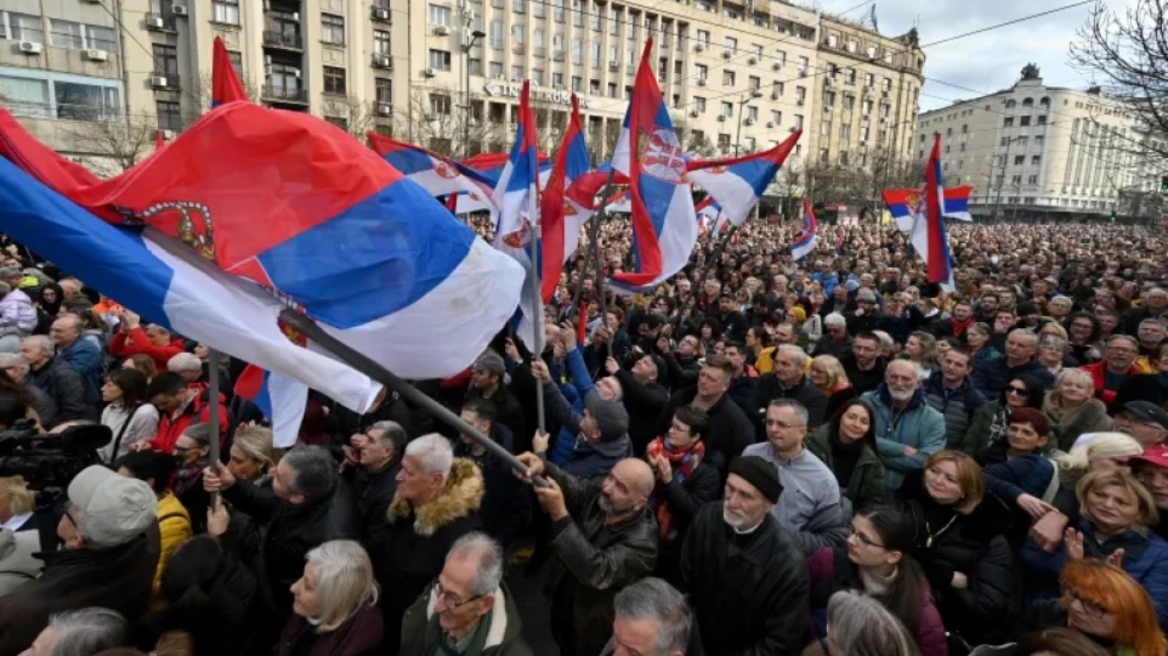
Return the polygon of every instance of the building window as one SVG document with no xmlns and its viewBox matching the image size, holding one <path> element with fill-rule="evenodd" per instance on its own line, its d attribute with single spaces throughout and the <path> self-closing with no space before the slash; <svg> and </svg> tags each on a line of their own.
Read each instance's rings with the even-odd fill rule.
<svg viewBox="0 0 1168 656">
<path fill-rule="evenodd" d="M 451 70 L 451 52 L 434 49 L 429 49 L 429 67 L 436 70 L 447 71 Z"/>
<path fill-rule="evenodd" d="M 346 95 L 346 74 L 345 69 L 336 67 L 323 66 L 324 76 L 324 94 Z"/>
<path fill-rule="evenodd" d="M 503 66 L 502 62 L 497 62 L 493 61 L 489 63 L 489 71 L 490 77 L 495 78 L 500 78 L 504 77 Z"/>
<path fill-rule="evenodd" d="M 1036 185 L 1038 182 L 1038 176 L 1036 175 L 1031 175 L 1028 179 L 1028 184 L 1032 185 Z"/>
<path fill-rule="evenodd" d="M 737 38 L 728 36 L 724 38 L 724 46 L 725 50 L 733 55 L 737 53 Z"/>
<path fill-rule="evenodd" d="M 840 135 L 842 140 L 846 141 L 850 141 L 851 137 L 851 125 L 847 123 L 841 123 L 841 131 Z"/>
<path fill-rule="evenodd" d="M 231 25 L 240 25 L 240 19 L 239 0 L 213 0 L 212 5 L 212 22 Z"/>
<path fill-rule="evenodd" d="M 776 127 L 780 125 L 782 120 L 782 115 L 781 111 L 775 110 L 771 110 L 770 114 L 771 116 L 771 121 Z"/>
<path fill-rule="evenodd" d="M 1046 125 L 1047 121 L 1047 116 L 1045 115 L 1040 115 L 1036 117 L 1036 122 L 1039 126 Z"/>
<path fill-rule="evenodd" d="M 45 80 L 0 76 L 0 97 L 4 97 L 4 106 L 16 116 L 50 118 L 49 87 L 49 82 Z"/>
<path fill-rule="evenodd" d="M 704 97 L 700 97 L 694 96 L 694 104 L 695 110 L 701 113 L 705 113 L 706 109 L 706 100 Z"/>
<path fill-rule="evenodd" d="M 733 87 L 735 84 L 735 74 L 733 71 L 725 70 L 723 72 L 723 85 Z"/>
<path fill-rule="evenodd" d="M 832 127 L 832 122 L 829 120 L 823 120 L 821 123 L 821 135 L 826 136 L 830 136 Z"/>
<path fill-rule="evenodd" d="M 1021 116 L 1020 119 L 1020 127 L 1026 127 L 1030 125 L 1030 121 L 1031 117 L 1029 116 Z"/>
<path fill-rule="evenodd" d="M 1034 155 L 1031 159 L 1031 164 L 1036 166 L 1041 164 L 1041 156 L 1039 155 Z"/>
<path fill-rule="evenodd" d="M 56 47 L 79 50 L 94 49 L 112 53 L 117 52 L 114 31 L 108 28 L 91 26 L 74 22 L 52 19 L 50 23 L 50 45 Z"/>
<path fill-rule="evenodd" d="M 708 65 L 698 64 L 694 66 L 697 73 L 697 78 L 700 80 L 708 80 Z"/>
<path fill-rule="evenodd" d="M 805 102 L 806 96 L 806 88 L 802 86 L 796 86 L 796 100 L 801 103 Z"/>
<path fill-rule="evenodd" d="M 532 83 L 537 86 L 545 86 L 544 71 L 540 69 L 533 69 L 532 74 Z"/>
<path fill-rule="evenodd" d="M 121 108 L 120 95 L 117 88 L 113 87 L 60 81 L 53 82 L 58 119 L 101 121 L 117 120 L 121 118 Z"/>
<path fill-rule="evenodd" d="M 345 41 L 345 36 L 344 17 L 330 14 L 322 14 L 322 42 L 327 44 L 340 45 L 344 45 Z"/>
<path fill-rule="evenodd" d="M 517 82 L 521 82 L 525 77 L 525 72 L 524 68 L 520 65 L 512 65 L 511 70 L 511 77 L 512 81 Z"/>
<path fill-rule="evenodd" d="M 749 89 L 754 90 L 761 90 L 761 78 L 754 76 L 750 76 L 748 81 L 749 83 Z"/>
<path fill-rule="evenodd" d="M 757 107 L 753 106 L 749 106 L 746 108 L 747 112 L 747 119 L 753 121 L 757 121 L 759 113 Z"/>
<path fill-rule="evenodd" d="M 439 26 L 451 26 L 451 7 L 429 4 L 429 24 Z"/>
<path fill-rule="evenodd" d="M 451 113 L 452 105 L 451 97 L 447 95 L 435 94 L 431 94 L 430 98 L 431 112 L 435 114 L 444 115 L 448 115 Z"/>
<path fill-rule="evenodd" d="M 699 29 L 697 32 L 697 43 L 701 44 L 704 47 L 708 47 L 710 40 L 710 32 L 707 30 L 703 30 Z"/>
<path fill-rule="evenodd" d="M 727 118 L 733 116 L 733 104 L 729 102 L 722 102 L 720 116 Z"/>
<path fill-rule="evenodd" d="M 489 23 L 489 40 L 491 48 L 498 50 L 501 50 L 503 46 L 503 26 L 501 21 L 494 20 Z"/>
<path fill-rule="evenodd" d="M 377 102 L 391 104 L 393 99 L 392 88 L 392 80 L 387 78 L 375 78 L 375 95 Z"/>
<path fill-rule="evenodd" d="M 723 151 L 727 151 L 730 149 L 731 141 L 731 135 L 726 133 L 720 133 L 718 136 L 718 147 Z"/>
<path fill-rule="evenodd" d="M 178 77 L 177 47 L 173 46 L 157 44 L 152 44 L 154 67 L 153 73 L 168 77 Z"/>
<path fill-rule="evenodd" d="M 764 49 L 762 44 L 755 43 L 751 45 L 752 50 L 752 54 L 756 57 L 761 61 L 763 57 L 764 53 Z"/>
<path fill-rule="evenodd" d="M 1025 160 L 1025 156 L 1023 155 L 1019 155 L 1014 157 L 1014 165 L 1023 165 Z"/>
<path fill-rule="evenodd" d="M 797 129 L 802 129 L 804 125 L 804 115 L 794 115 L 794 127 Z"/>
<path fill-rule="evenodd" d="M 374 50 L 375 54 L 384 55 L 388 55 L 391 53 L 390 32 L 386 30 L 373 30 L 374 42 Z"/>
<path fill-rule="evenodd" d="M 578 93 L 582 92 L 582 77 L 578 76 L 572 76 L 571 81 L 571 90 Z"/>
<path fill-rule="evenodd" d="M 1004 120 L 1003 127 L 1008 128 L 1013 127 L 1014 123 L 1014 118 L 1012 117 L 1006 117 Z"/>
<path fill-rule="evenodd" d="M 158 119 L 158 129 L 172 131 L 176 132 L 182 130 L 182 124 L 180 110 L 180 105 L 178 102 L 156 101 L 156 112 Z"/>
<path fill-rule="evenodd" d="M 835 100 L 836 96 L 835 92 L 828 91 L 824 93 L 824 105 L 826 109 L 833 109 L 835 105 Z"/>
<path fill-rule="evenodd" d="M 513 0 L 513 13 L 518 14 L 524 14 L 526 11 L 526 6 L 527 0 Z"/>
<path fill-rule="evenodd" d="M 43 24 L 40 17 L 12 12 L 7 12 L 8 24 L 8 38 L 17 41 L 28 41 L 43 44 L 44 40 Z"/>
<path fill-rule="evenodd" d="M 236 75 L 243 79 L 242 58 L 242 53 L 234 51 L 228 51 L 228 57 L 233 69 L 235 70 Z"/>
</svg>

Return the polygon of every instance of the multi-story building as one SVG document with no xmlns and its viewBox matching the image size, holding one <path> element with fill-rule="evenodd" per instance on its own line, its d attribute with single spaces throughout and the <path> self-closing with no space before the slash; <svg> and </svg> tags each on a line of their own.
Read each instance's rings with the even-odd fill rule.
<svg viewBox="0 0 1168 656">
<path fill-rule="evenodd" d="M 879 153 L 893 160 L 909 160 L 913 149 L 911 139 L 916 121 L 925 57 L 920 48 L 915 28 L 899 38 L 887 38 L 851 22 L 824 14 L 820 23 L 818 57 L 822 71 L 815 83 L 816 113 L 813 127 L 817 134 L 815 155 L 819 164 L 844 167 L 867 166 L 871 153 Z"/>
<path fill-rule="evenodd" d="M 946 185 L 972 184 L 971 210 L 981 216 L 1072 216 L 1107 215 L 1118 209 L 1124 194 L 1151 192 L 1157 188 L 1158 178 L 1141 172 L 1130 145 L 1146 138 L 1130 111 L 1121 103 L 1103 96 L 1097 87 L 1083 91 L 1045 85 L 1036 66 L 1030 63 L 1022 71 L 1021 78 L 1011 88 L 921 114 L 918 121 L 915 156 L 926 157 L 936 132 L 942 135 L 943 172 Z"/>
<path fill-rule="evenodd" d="M 914 108 L 919 77 L 901 72 L 900 43 L 797 6 L 771 0 L 318 0 L 11 0 L 0 14 L 1 34 L 12 47 L 0 49 L 0 101 L 46 142 L 73 157 L 111 172 L 150 152 L 156 127 L 172 135 L 194 121 L 210 103 L 210 67 L 213 37 L 221 35 L 252 99 L 282 109 L 313 112 L 359 135 L 371 129 L 454 155 L 505 150 L 511 142 L 521 81 L 530 78 L 544 148 L 551 149 L 567 119 L 571 92 L 578 94 L 590 149 L 598 160 L 608 156 L 617 138 L 646 38 L 655 39 L 651 60 L 686 150 L 706 155 L 748 152 L 774 146 L 811 120 L 792 163 L 814 150 L 818 133 L 816 105 L 827 69 L 819 58 L 837 60 L 857 53 L 827 48 L 825 28 L 862 44 L 860 56 L 874 46 L 879 56 L 867 67 L 884 72 L 872 82 L 878 101 L 886 100 L 891 123 Z M 858 122 L 851 140 L 861 137 Z"/>
</svg>

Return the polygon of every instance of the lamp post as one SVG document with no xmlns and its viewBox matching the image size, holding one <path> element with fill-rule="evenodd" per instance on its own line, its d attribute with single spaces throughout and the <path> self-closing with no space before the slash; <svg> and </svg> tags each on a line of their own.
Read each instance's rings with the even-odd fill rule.
<svg viewBox="0 0 1168 656">
<path fill-rule="evenodd" d="M 466 16 L 466 33 L 462 50 L 464 54 L 464 97 L 465 101 L 464 112 L 464 147 L 463 158 L 469 156 L 470 144 L 470 125 L 471 115 L 470 92 L 470 51 L 479 40 L 487 35 L 482 30 L 470 30 L 473 20 L 473 12 L 467 11 Z"/>
</svg>

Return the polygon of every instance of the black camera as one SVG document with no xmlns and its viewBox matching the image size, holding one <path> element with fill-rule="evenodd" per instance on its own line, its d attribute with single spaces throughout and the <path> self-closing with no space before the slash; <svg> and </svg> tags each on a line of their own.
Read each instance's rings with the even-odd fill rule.
<svg viewBox="0 0 1168 656">
<path fill-rule="evenodd" d="M 71 426 L 55 434 L 39 433 L 30 420 L 22 419 L 7 430 L 0 432 L 0 476 L 21 476 L 32 490 L 45 490 L 49 488 L 64 489 L 79 472 L 92 464 L 102 464 L 98 449 L 108 444 L 113 437 L 109 427 L 97 424 L 85 424 Z"/>
</svg>

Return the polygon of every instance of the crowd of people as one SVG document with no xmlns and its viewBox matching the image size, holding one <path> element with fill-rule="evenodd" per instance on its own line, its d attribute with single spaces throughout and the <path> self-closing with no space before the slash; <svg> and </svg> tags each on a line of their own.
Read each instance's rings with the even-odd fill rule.
<svg viewBox="0 0 1168 656">
<path fill-rule="evenodd" d="M 951 225 L 954 287 L 932 284 L 904 235 L 890 226 L 820 226 L 818 250 L 795 262 L 786 248 L 799 226 L 761 221 L 700 243 L 687 267 L 649 295 L 630 297 L 609 293 L 602 276 L 628 263 L 628 222 L 610 220 L 583 241 L 546 309 L 542 354 L 505 328 L 467 370 L 445 379 L 412 382 L 476 430 L 466 435 L 388 388 L 361 414 L 312 392 L 296 446 L 278 450 L 263 413 L 232 390 L 245 361 L 211 359 L 209 351 L 100 294 L 102 280 L 79 280 L 12 243 L 0 259 L 0 431 L 33 433 L 42 448 L 104 426 L 102 443 L 71 479 L 44 487 L 45 471 L 0 471 L 0 655 L 189 654 L 504 656 L 534 654 L 531 619 L 547 627 L 561 656 L 890 656 L 974 654 L 1168 656 L 1168 530 L 1158 514 L 1168 510 L 1168 239 L 1150 228 L 1082 225 Z M 516 577 L 540 579 L 536 617 L 521 617 Z M 479 441 L 485 435 L 515 460 Z"/>
</svg>

